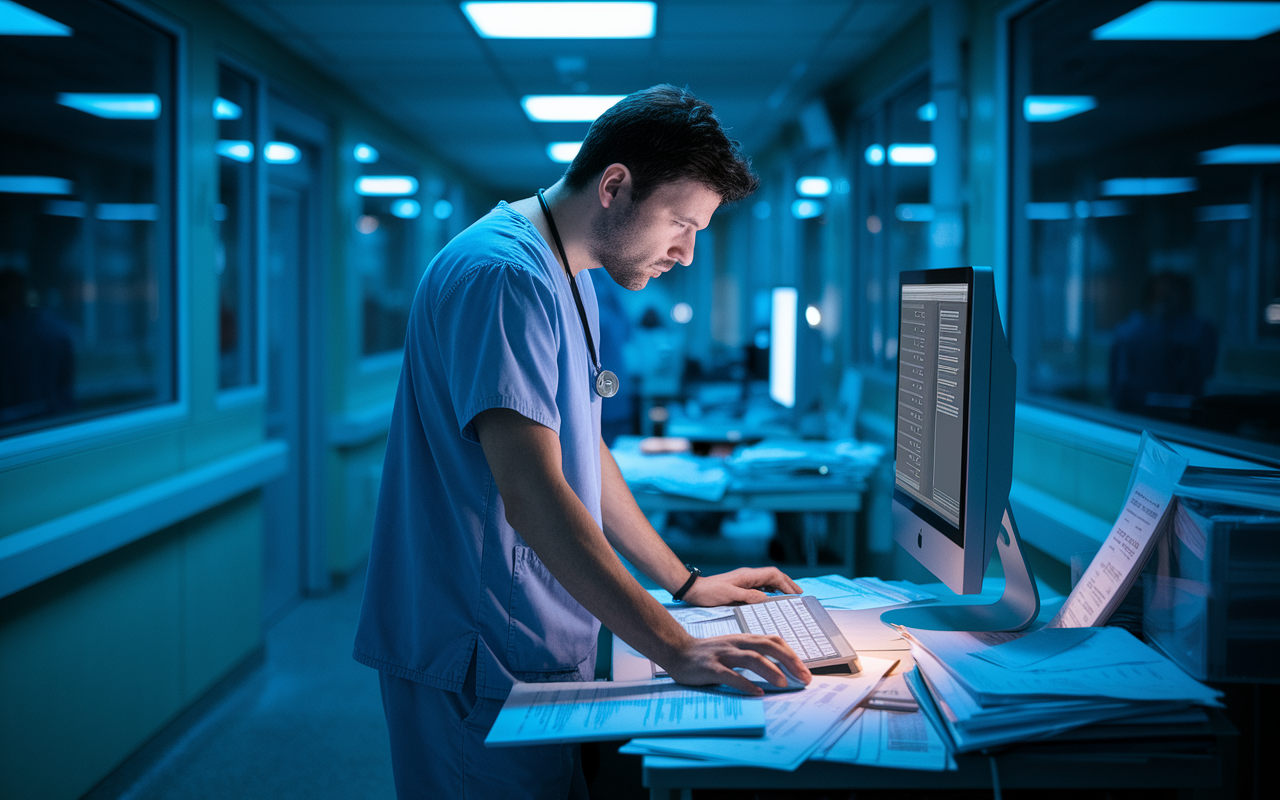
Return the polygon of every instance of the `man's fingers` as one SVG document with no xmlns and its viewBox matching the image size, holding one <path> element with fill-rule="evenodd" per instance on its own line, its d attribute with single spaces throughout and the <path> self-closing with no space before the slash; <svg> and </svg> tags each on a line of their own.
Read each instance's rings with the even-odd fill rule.
<svg viewBox="0 0 1280 800">
<path fill-rule="evenodd" d="M 748 679 L 745 676 L 733 669 L 726 669 L 719 674 L 719 682 L 723 684 L 742 691 L 753 696 L 758 696 L 763 694 L 764 690 Z"/>
</svg>

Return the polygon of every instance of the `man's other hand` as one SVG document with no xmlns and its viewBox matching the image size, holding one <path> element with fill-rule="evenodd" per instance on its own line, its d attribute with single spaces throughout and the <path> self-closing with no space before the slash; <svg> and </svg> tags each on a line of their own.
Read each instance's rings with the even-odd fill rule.
<svg viewBox="0 0 1280 800">
<path fill-rule="evenodd" d="M 702 685 L 725 684 L 752 695 L 762 695 L 764 691 L 734 669 L 739 668 L 749 669 L 779 688 L 787 686 L 786 676 L 770 658 L 775 659 L 807 685 L 812 679 L 811 673 L 796 654 L 781 637 L 747 634 L 734 634 L 704 639 L 691 639 L 690 644 L 673 659 L 673 663 L 663 665 L 670 676 L 680 683 L 688 685 Z"/>
<path fill-rule="evenodd" d="M 775 567 L 741 568 L 724 573 L 699 577 L 682 599 L 692 605 L 705 607 L 757 603 L 769 598 L 764 590 L 793 594 L 801 594 L 803 590 L 785 574 Z"/>
</svg>

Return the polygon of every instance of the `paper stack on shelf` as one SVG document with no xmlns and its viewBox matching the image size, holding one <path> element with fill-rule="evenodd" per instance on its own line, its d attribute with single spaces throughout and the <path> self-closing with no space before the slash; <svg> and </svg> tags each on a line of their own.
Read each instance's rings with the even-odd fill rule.
<svg viewBox="0 0 1280 800">
<path fill-rule="evenodd" d="M 884 456 L 884 448 L 875 444 L 846 439 L 831 441 L 790 440 L 766 440 L 750 447 L 741 448 L 723 462 L 730 472 L 733 488 L 744 491 L 844 491 L 863 488 L 869 474 Z"/>
<path fill-rule="evenodd" d="M 1104 722 L 1112 726 L 1134 723 L 1186 721 L 1198 709 L 1220 706 L 1219 693 L 1189 677 L 1173 663 L 1120 628 L 1047 629 L 1028 634 L 905 630 L 917 667 L 907 678 L 923 709 L 949 735 L 954 751 L 960 753 L 1041 739 Z"/>
<path fill-rule="evenodd" d="M 615 446 L 611 452 L 625 480 L 633 492 L 649 490 L 713 502 L 721 500 L 729 487 L 730 477 L 728 472 L 715 461 L 687 454 L 643 454 L 634 443 L 633 446 Z"/>
</svg>

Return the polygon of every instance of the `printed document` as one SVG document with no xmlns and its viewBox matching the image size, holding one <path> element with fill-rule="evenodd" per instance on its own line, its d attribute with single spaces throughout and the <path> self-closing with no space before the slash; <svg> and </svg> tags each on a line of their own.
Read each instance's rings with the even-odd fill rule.
<svg viewBox="0 0 1280 800">
<path fill-rule="evenodd" d="M 1154 546 L 1155 538 L 1162 529 L 1174 490 L 1189 462 L 1150 433 L 1144 431 L 1124 506 L 1108 537 L 1058 613 L 1046 627 L 1091 627 L 1105 624 L 1128 592 Z"/>
<path fill-rule="evenodd" d="M 853 677 L 814 676 L 812 683 L 803 690 L 788 693 L 768 694 L 764 700 L 766 727 L 764 737 L 757 739 L 734 739 L 717 737 L 675 738 L 638 738 L 623 747 L 620 752 L 645 755 L 661 755 L 710 760 L 725 764 L 740 764 L 791 771 L 805 761 L 839 722 L 867 696 L 896 662 L 864 657 L 862 671 Z"/>
<path fill-rule="evenodd" d="M 693 734 L 750 737 L 764 733 L 765 711 L 762 699 L 724 693 L 712 689 L 687 687 L 670 682 L 641 681 L 615 682 L 600 681 L 563 683 L 516 683 L 485 740 L 487 747 L 616 740 L 645 735 L 688 735 Z"/>
<path fill-rule="evenodd" d="M 957 766 L 938 731 L 925 715 L 917 711 L 909 713 L 872 709 L 866 709 L 859 715 L 837 736 L 833 736 L 819 748 L 811 760 L 828 761 L 879 767 L 935 771 L 956 770 Z"/>
<path fill-rule="evenodd" d="M 875 578 L 861 578 L 853 579 L 833 574 L 811 578 L 800 578 L 796 582 L 805 593 L 816 597 L 827 610 L 857 610 L 883 607 L 936 599 L 933 595 L 905 585 L 890 584 Z"/>
</svg>

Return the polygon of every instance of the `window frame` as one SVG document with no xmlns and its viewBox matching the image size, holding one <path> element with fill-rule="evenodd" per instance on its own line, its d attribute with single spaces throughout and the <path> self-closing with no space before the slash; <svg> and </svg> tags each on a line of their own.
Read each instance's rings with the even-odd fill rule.
<svg viewBox="0 0 1280 800">
<path fill-rule="evenodd" d="M 1025 368 L 1018 370 L 1017 404 L 1047 411 L 1046 419 L 1062 421 L 1064 435 L 1069 432 L 1071 418 L 1102 424 L 1118 431 L 1139 432 L 1148 430 L 1167 440 L 1238 459 L 1280 467 L 1280 447 L 1206 430 L 1049 396 L 1030 394 L 1027 383 L 1029 356 L 1026 338 L 1021 332 L 1027 330 L 1030 308 L 1029 269 L 1030 222 L 1013 210 L 1019 207 L 1017 180 L 1029 181 L 1028 167 L 1015 164 L 1017 126 L 1014 105 L 1017 95 L 1014 82 L 1019 79 L 1016 59 L 1025 57 L 1026 47 L 1015 50 L 1015 22 L 1026 13 L 1053 0 L 1015 0 L 995 13 L 995 83 L 996 95 L 995 122 L 994 195 L 995 275 L 997 296 L 1013 356 Z"/>
<path fill-rule="evenodd" d="M 255 146 L 252 177 L 255 208 L 252 216 L 253 224 L 251 251 L 254 259 L 256 340 L 255 344 L 257 364 L 254 380 L 248 384 L 225 389 L 216 387 L 216 408 L 220 411 L 266 401 L 269 364 L 267 334 L 267 291 L 268 283 L 266 271 L 269 224 L 268 213 L 268 187 L 263 150 L 270 134 L 267 110 L 270 94 L 270 86 L 266 74 L 258 68 L 230 53 L 220 50 L 215 59 L 215 70 L 224 66 L 255 82 L 254 100 L 256 105 Z"/>
<path fill-rule="evenodd" d="M 124 410 L 77 422 L 68 423 L 0 439 L 0 469 L 11 469 L 64 454 L 90 450 L 110 443 L 136 438 L 145 433 L 174 429 L 190 414 L 190 293 L 189 289 L 190 247 L 190 157 L 192 152 L 189 120 L 190 100 L 189 38 L 186 27 L 176 19 L 138 0 L 98 0 L 137 18 L 172 38 L 173 48 L 169 67 L 173 86 L 170 161 L 169 258 L 173 326 L 171 334 L 173 389 L 175 398 L 139 409 Z"/>
</svg>

